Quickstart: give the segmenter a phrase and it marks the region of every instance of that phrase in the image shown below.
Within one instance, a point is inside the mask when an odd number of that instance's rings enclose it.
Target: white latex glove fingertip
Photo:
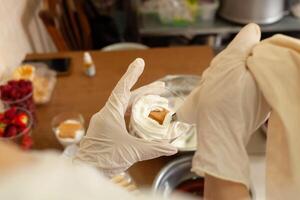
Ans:
[[[260,27],[257,24],[251,23],[241,29],[241,30],[229,45],[228,44],[227,50],[236,49],[240,52],[244,53],[244,54],[248,55],[249,52],[253,47],[256,44],[260,41],[261,35]]]
[[[130,65],[128,71],[134,71],[131,73],[135,72],[133,73],[139,75],[143,72],[145,64],[144,60],[141,58],[136,58]]]
[[[136,64],[141,65],[145,65],[145,63],[143,59],[141,58],[136,58],[134,62],[136,62]]]
[[[136,58],[129,66],[126,73],[125,73],[123,77],[125,80],[129,80],[130,84],[129,86],[130,88],[135,84],[137,80],[140,76],[142,73],[144,69],[145,63],[143,59],[141,58]]]

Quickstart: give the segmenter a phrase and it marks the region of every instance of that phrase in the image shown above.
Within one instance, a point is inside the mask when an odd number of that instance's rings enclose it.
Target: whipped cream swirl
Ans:
[[[132,107],[132,111],[130,123],[130,131],[135,134],[139,137],[149,140],[162,139],[168,139],[167,136],[169,128],[171,124],[172,116],[174,112],[169,106],[169,100],[158,95],[146,95],[137,100]],[[161,110],[165,110],[163,109],[170,111],[166,115],[164,119],[162,124],[155,120],[149,117],[150,111]]]

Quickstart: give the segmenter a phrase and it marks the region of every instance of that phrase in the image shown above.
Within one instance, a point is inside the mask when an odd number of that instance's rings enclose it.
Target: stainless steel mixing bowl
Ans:
[[[155,193],[159,193],[165,197],[169,197],[178,185],[184,181],[193,178],[200,177],[195,174],[191,172],[192,160],[193,154],[187,154],[177,158],[169,163],[159,172],[154,181],[153,186],[153,190]],[[255,193],[252,186],[251,189],[251,195],[253,200],[255,200]]]
[[[192,154],[188,154],[190,155],[184,155],[166,165],[158,174],[155,179],[153,185],[153,190],[158,193],[159,191],[164,197],[168,197],[174,190],[176,186],[177,186],[184,181],[198,176],[190,171],[192,163]]]

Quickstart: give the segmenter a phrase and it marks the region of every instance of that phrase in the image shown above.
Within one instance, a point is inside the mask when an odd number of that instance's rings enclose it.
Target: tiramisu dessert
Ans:
[[[146,139],[151,140],[162,139],[166,139],[169,128],[171,123],[172,117],[174,113],[169,107],[168,103],[168,99],[161,97],[157,95],[146,95],[137,100],[132,107],[132,111],[130,125],[131,133],[133,133],[137,136]]]
[[[58,127],[55,130],[55,134],[57,138],[61,143],[63,146],[67,146],[71,144],[77,144],[81,139],[84,135],[85,132],[82,124],[76,120],[70,119],[69,119],[60,123]]]

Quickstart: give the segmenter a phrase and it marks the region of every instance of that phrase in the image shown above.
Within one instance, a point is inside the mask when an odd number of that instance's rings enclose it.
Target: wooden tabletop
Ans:
[[[71,57],[71,73],[69,76],[59,77],[53,93],[51,101],[48,104],[37,107],[37,115],[38,123],[34,131],[33,136],[35,142],[34,149],[62,149],[55,137],[51,129],[51,121],[54,116],[62,112],[71,111],[76,111],[81,113],[84,117],[87,128],[89,120],[93,113],[97,112],[105,103],[115,85],[126,70],[128,66],[136,57],[140,57],[144,59],[146,64],[144,72],[136,85],[138,87],[156,80],[170,74],[192,74],[200,75],[209,64],[213,56],[212,50],[206,46],[192,46],[194,47],[162,48],[158,48],[146,50],[138,50],[110,52],[92,51],[91,54],[96,66],[96,76],[91,78],[84,75],[83,58],[83,52],[71,52],[44,54],[32,54],[27,56],[28,59],[41,58],[50,58]],[[130,172],[138,185],[148,185],[152,183],[154,177],[161,168],[171,158],[161,158],[138,163],[131,168]]]

